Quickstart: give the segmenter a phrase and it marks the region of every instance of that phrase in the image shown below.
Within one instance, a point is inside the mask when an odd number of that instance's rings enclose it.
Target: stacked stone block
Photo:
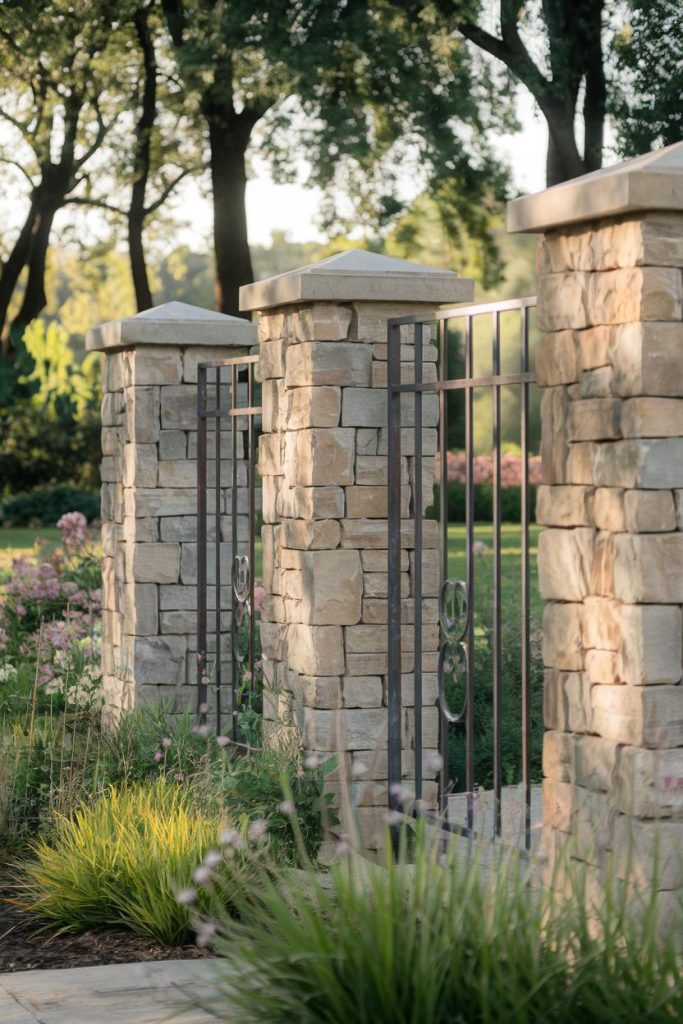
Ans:
[[[546,528],[539,538],[539,585],[544,598],[543,653],[545,668],[544,821],[549,850],[572,838],[572,852],[600,880],[607,872],[641,881],[652,880],[666,893],[683,884],[683,547],[683,213],[643,212],[549,230],[539,243],[538,321],[544,335],[538,345],[536,371],[541,388],[543,486],[539,489],[537,518]]]
[[[325,759],[336,753],[339,767],[329,780],[341,807],[350,795],[366,844],[373,849],[383,840],[388,799],[387,784],[388,531],[387,516],[387,324],[390,317],[435,312],[435,303],[354,301],[347,300],[284,304],[260,313],[259,334],[264,413],[259,465],[263,490],[264,584],[267,594],[261,620],[266,714],[272,743],[291,733],[307,751]],[[423,496],[414,494],[415,459],[412,398],[405,402],[403,415],[401,511],[403,614],[403,767],[406,780],[413,777],[413,603],[414,541],[412,515],[416,500],[424,511],[431,503],[437,438],[438,404],[435,396],[425,396],[423,414]],[[426,763],[437,748],[436,674],[438,655],[438,559],[436,522],[423,523],[423,738]],[[401,342],[402,380],[413,379],[415,354],[412,329]],[[436,349],[425,338],[423,379],[435,380]],[[433,806],[437,796],[435,782],[427,781],[424,797]],[[469,282],[460,282],[465,298],[469,293]]]
[[[248,342],[256,332],[245,322],[174,303],[146,313],[141,328],[138,317],[96,329],[89,338],[89,348],[103,350],[102,452],[101,477],[104,623],[102,645],[103,676],[107,716],[115,720],[122,711],[140,703],[172,698],[178,706],[192,708],[196,704],[197,644],[197,368],[200,362],[223,359],[248,351]],[[221,559],[224,580],[230,579],[231,560],[229,507],[221,520]],[[212,581],[215,531],[209,536],[209,585]],[[221,479],[230,482],[230,461],[222,460]],[[239,529],[246,544],[247,520],[243,513]],[[202,345],[209,317],[212,344]],[[215,609],[215,587],[209,586],[209,605]],[[221,605],[230,608],[230,593],[226,586]],[[209,436],[209,456],[214,454],[215,436]],[[210,485],[208,503],[213,510],[215,493]],[[229,452],[227,426],[222,452]],[[150,341],[150,324],[158,328]],[[208,485],[215,484],[215,466]],[[219,343],[221,325],[226,339]],[[172,317],[182,313],[180,324]],[[239,504],[244,513],[244,495]]]

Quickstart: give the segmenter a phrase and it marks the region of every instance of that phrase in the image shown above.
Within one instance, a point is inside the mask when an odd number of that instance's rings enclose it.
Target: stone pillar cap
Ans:
[[[540,232],[570,224],[651,210],[683,211],[683,141],[667,147],[576,178],[549,188],[543,191],[513,200],[507,204],[507,226],[510,233]]]
[[[257,343],[256,325],[247,320],[177,301],[172,301],[144,311],[134,316],[92,327],[86,334],[86,348],[90,351],[112,351],[138,344],[154,345],[248,347]]]
[[[283,305],[318,301],[322,302],[357,301],[431,304],[436,305],[472,300],[474,285],[472,281],[460,278],[455,272],[431,267],[362,250],[348,250],[313,264],[240,288],[240,310],[264,310]]]

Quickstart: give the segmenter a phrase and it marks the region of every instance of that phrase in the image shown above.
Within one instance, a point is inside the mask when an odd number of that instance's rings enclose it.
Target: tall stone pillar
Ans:
[[[544,485],[539,490],[537,518],[546,528],[539,540],[539,582],[546,603],[543,627],[545,676],[544,825],[550,850],[572,837],[571,854],[588,865],[588,874],[601,884],[608,872],[624,880],[632,861],[631,881],[649,885],[653,879],[671,905],[683,883],[683,626],[683,143],[509,204],[510,230],[540,233],[538,256],[538,322],[544,334],[538,347],[536,371],[542,389],[542,452]]]
[[[383,833],[387,796],[387,322],[390,317],[413,314],[432,315],[439,304],[472,298],[472,283],[453,274],[365,252],[347,252],[315,265],[240,289],[241,309],[259,311],[260,364],[263,383],[263,425],[259,465],[263,488],[263,575],[267,595],[261,621],[266,716],[271,734],[290,729],[308,751],[326,758],[336,751],[340,764],[336,785],[351,784],[366,842],[375,847]],[[424,685],[424,754],[437,747],[436,676],[437,649],[435,549],[438,537],[424,526],[424,563],[431,566],[431,590],[425,588]],[[425,399],[423,442],[427,504],[431,502],[438,408]],[[407,520],[412,503],[413,429],[403,431],[404,479],[401,516]],[[404,578],[406,599],[411,592],[412,522],[405,524]],[[403,687],[405,704],[410,702],[412,658],[406,629]],[[414,372],[413,331],[402,348],[402,371]],[[405,769],[409,777],[412,708],[405,708]],[[425,380],[434,379],[436,348],[424,344]]]
[[[197,511],[197,364],[247,353],[256,340],[256,329],[250,322],[174,301],[131,317],[92,328],[87,338],[88,349],[103,352],[102,457],[103,628],[102,658],[106,713],[115,720],[119,713],[141,702],[177,697],[179,705],[192,708],[196,705]],[[228,525],[223,540],[231,538]]]

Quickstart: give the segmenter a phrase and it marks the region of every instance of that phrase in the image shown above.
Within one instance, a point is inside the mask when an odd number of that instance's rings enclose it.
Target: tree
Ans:
[[[115,75],[114,64],[107,59],[117,4],[112,0],[54,0],[49,5],[36,0],[5,0],[0,9],[0,118],[12,127],[16,137],[3,149],[0,160],[19,169],[29,182],[29,203],[24,223],[0,272],[0,331],[8,344],[6,325],[9,307],[23,269],[28,269],[21,305],[11,325],[16,337],[42,309],[46,302],[44,284],[46,256],[55,215],[86,180],[88,168],[103,143],[114,116],[109,105]]]
[[[678,0],[631,0],[629,19],[616,34],[615,49],[617,59],[618,87],[613,93],[610,106],[616,125],[619,150],[625,156],[632,156],[680,141],[683,137],[683,8]]]

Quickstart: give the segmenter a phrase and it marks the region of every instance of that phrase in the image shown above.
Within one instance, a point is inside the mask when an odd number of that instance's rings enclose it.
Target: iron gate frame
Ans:
[[[501,388],[521,384],[521,424],[522,478],[521,487],[522,635],[521,663],[522,777],[525,805],[525,849],[530,847],[531,809],[530,752],[530,684],[529,501],[528,460],[530,387],[536,380],[530,368],[529,313],[536,305],[536,296],[451,307],[430,316],[403,316],[388,320],[388,695],[388,802],[390,810],[422,817],[423,769],[422,714],[422,500],[423,488],[422,401],[424,393],[439,395],[439,439],[440,549],[438,705],[441,768],[438,776],[439,814],[427,816],[445,830],[471,838],[484,838],[475,831],[473,719],[474,705],[474,479],[474,395],[477,388],[492,388],[493,397],[492,449],[493,457],[493,711],[494,839],[502,832],[501,704]],[[414,734],[415,800],[409,808],[403,796],[402,776],[401,611],[401,399],[403,394],[414,394],[414,450],[413,511],[414,547],[413,612],[414,648]],[[466,527],[466,582],[448,578],[447,437],[446,392],[453,390],[465,390]],[[448,722],[462,719],[465,725],[467,822],[464,826],[449,821],[445,804],[447,771]],[[454,717],[446,705],[444,689],[444,663],[455,644],[464,656],[466,677],[464,714]],[[520,373],[501,374],[500,314],[512,311],[520,312]],[[473,318],[490,314],[492,321],[492,374],[474,377]],[[462,378],[447,378],[448,321],[464,320],[465,368]],[[438,379],[434,382],[423,381],[423,329],[435,325],[438,332]],[[401,383],[401,328],[414,326],[414,382]],[[444,588],[449,585],[465,599],[459,616],[451,620],[446,609]]]
[[[200,725],[206,726],[208,711],[209,677],[207,644],[209,631],[208,584],[208,519],[213,516],[215,560],[214,564],[215,618],[213,631],[216,644],[214,689],[216,694],[215,715],[216,734],[221,732],[223,672],[221,642],[224,633],[221,619],[226,609],[222,608],[221,535],[222,501],[225,486],[221,483],[222,423],[228,420],[230,428],[231,601],[230,605],[231,665],[231,736],[234,743],[238,741],[237,713],[240,702],[238,679],[246,660],[252,681],[254,677],[255,649],[254,579],[255,487],[257,452],[255,421],[262,413],[262,406],[254,406],[254,389],[259,355],[243,355],[227,359],[198,363],[197,402],[197,716]],[[238,462],[247,465],[247,554],[238,554]],[[245,457],[238,461],[237,452],[238,419],[247,419]],[[208,509],[208,468],[211,461],[215,467],[213,513]],[[239,630],[248,615],[248,652],[244,657],[239,650]],[[209,420],[214,424],[215,449],[213,459],[208,458]],[[238,404],[241,379],[246,374],[246,406]],[[223,405],[222,390],[227,384],[230,393],[229,404]],[[215,387],[215,401],[210,405],[210,390]],[[229,370],[229,380],[222,380],[222,370]],[[208,378],[212,370],[216,376],[213,382]]]

